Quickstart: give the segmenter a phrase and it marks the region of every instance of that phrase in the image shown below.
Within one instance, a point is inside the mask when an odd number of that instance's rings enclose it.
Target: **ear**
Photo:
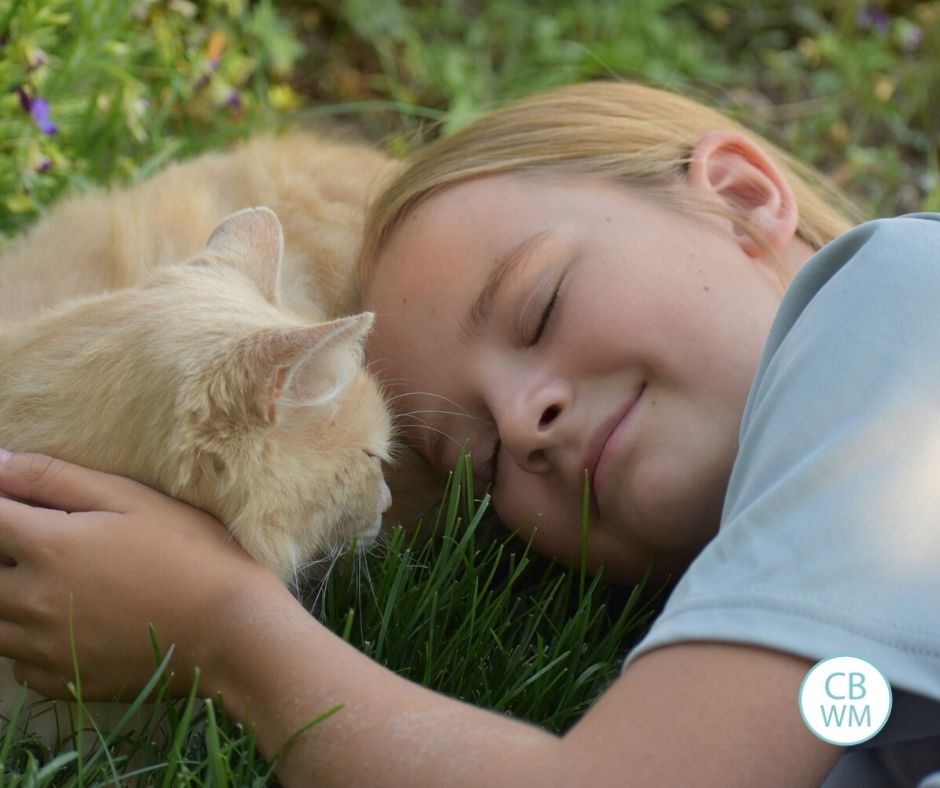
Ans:
[[[221,221],[212,232],[204,251],[247,275],[257,286],[266,299],[273,304],[278,304],[278,293],[284,242],[281,225],[275,213],[266,207],[244,209],[230,215]]]
[[[250,410],[261,417],[265,424],[271,425],[302,416],[315,406],[334,405],[346,390],[361,367],[364,341],[373,322],[373,313],[362,313],[311,326],[280,329],[267,329],[249,337],[239,345],[231,367],[233,374],[243,376],[247,373],[253,381],[248,390]]]
[[[759,145],[743,134],[716,131],[707,134],[694,145],[689,165],[687,181],[691,186],[702,189],[725,205],[740,221],[734,221],[735,233],[744,252],[752,257],[759,257],[767,251],[758,238],[772,250],[782,249],[795,235],[799,217],[796,199],[783,173]]]

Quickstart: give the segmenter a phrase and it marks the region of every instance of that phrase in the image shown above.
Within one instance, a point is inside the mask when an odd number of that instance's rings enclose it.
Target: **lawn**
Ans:
[[[9,0],[0,7],[0,236],[11,238],[63,193],[98,185],[136,182],[170,161],[220,146],[256,131],[316,118],[351,124],[395,154],[405,155],[431,137],[460,128],[491,106],[550,85],[592,78],[631,78],[682,91],[719,106],[824,171],[871,216],[940,209],[940,164],[937,153],[940,62],[927,53],[940,51],[940,2],[907,3],[612,0],[529,3],[452,0],[432,3],[366,0],[273,3],[232,0]],[[545,562],[502,531],[461,463],[443,494],[442,505],[419,526],[393,531],[384,550],[342,558],[326,585],[314,584],[303,594],[314,615],[379,662],[428,686],[560,731],[571,725],[616,674],[623,656],[655,610],[656,589],[621,589]],[[266,784],[273,779],[249,737],[216,706],[161,700],[157,707],[171,733],[168,745],[154,746],[149,732],[111,731],[86,757],[66,747],[54,753],[0,725],[0,785],[116,784],[137,775],[145,785]]]

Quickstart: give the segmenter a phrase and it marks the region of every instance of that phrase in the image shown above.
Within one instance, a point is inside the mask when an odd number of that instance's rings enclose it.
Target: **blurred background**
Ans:
[[[25,226],[64,190],[140,179],[174,158],[185,157],[264,127],[326,117],[350,125],[402,156],[428,138],[462,127],[483,110],[551,85],[595,78],[629,78],[680,91],[719,106],[830,175],[872,216],[940,209],[940,2],[787,1],[783,2],[659,0],[493,0],[325,0],[321,2],[221,0],[1,0],[0,5],[0,234],[9,236]]]

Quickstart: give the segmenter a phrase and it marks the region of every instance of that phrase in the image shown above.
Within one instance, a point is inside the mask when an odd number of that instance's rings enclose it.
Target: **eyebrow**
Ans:
[[[507,252],[495,258],[490,273],[461,323],[459,334],[461,342],[465,344],[480,334],[487,321],[496,297],[504,282],[514,274],[527,260],[532,251],[547,239],[551,231],[547,229],[533,235],[519,243]]]

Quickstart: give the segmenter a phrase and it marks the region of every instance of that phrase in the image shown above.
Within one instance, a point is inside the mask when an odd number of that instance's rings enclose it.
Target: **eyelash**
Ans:
[[[530,347],[538,343],[554,311],[557,301],[561,285],[560,281],[555,289],[542,314],[540,320],[533,337],[528,343]],[[495,487],[498,467],[499,454],[501,449],[501,442],[497,434],[493,449],[487,463],[491,487]]]
[[[533,337],[528,344],[529,347],[533,346],[538,343],[554,311],[557,301],[561,285],[560,281],[555,289],[542,314],[540,320]]]

